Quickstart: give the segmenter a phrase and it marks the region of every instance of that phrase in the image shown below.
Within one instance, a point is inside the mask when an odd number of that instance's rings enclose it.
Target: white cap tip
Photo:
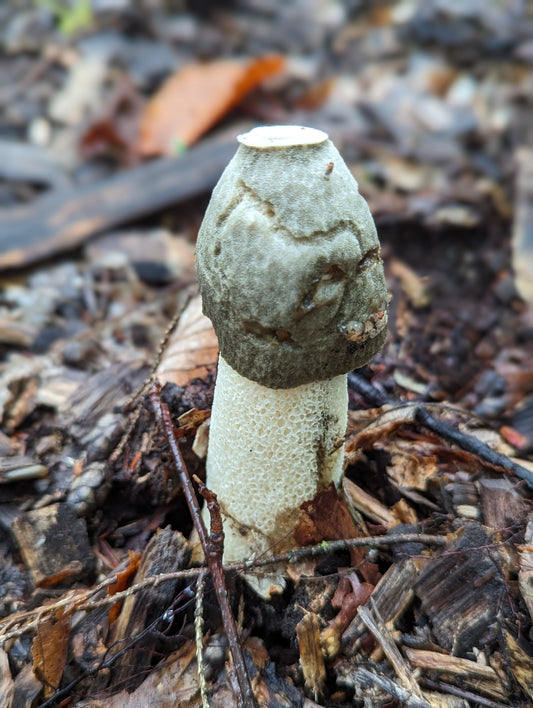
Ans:
[[[260,149],[276,147],[306,146],[319,144],[328,140],[328,135],[324,132],[320,130],[302,126],[288,125],[259,126],[246,133],[238,136],[238,141],[245,146]]]

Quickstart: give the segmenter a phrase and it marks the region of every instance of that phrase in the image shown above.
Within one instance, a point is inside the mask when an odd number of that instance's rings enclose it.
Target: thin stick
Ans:
[[[205,569],[202,570],[198,578],[196,593],[196,598],[194,614],[195,640],[196,644],[197,669],[198,675],[201,699],[203,708],[209,708],[209,704],[207,694],[207,685],[205,675],[205,668],[203,660],[203,629],[204,625],[203,610],[203,602],[205,586]]]
[[[526,468],[515,462],[505,455],[494,451],[486,444],[472,436],[460,432],[451,426],[437,419],[422,405],[415,405],[415,420],[420,424],[436,433],[441,437],[480,458],[483,462],[492,467],[501,469],[523,480],[529,488],[533,490],[533,474]],[[395,402],[380,391],[361,376],[352,372],[348,374],[348,382],[350,387],[372,405],[378,407]]]
[[[161,427],[170,450],[175,467],[180,479],[189,510],[207,562],[218,601],[238,684],[241,694],[240,698],[244,708],[255,708],[257,704],[251,686],[238,636],[235,620],[232,613],[225,581],[222,561],[223,533],[221,538],[208,537],[193,486],[186,469],[174,431],[174,427],[168,406],[162,400],[159,394],[159,386],[155,381],[149,392],[150,399],[158,422]],[[214,493],[208,503],[217,504]]]
[[[439,691],[439,692],[455,696],[487,708],[512,708],[509,704],[500,703],[466,690],[460,688],[451,684],[439,681],[435,681],[425,677],[421,677],[421,682],[428,688]]]

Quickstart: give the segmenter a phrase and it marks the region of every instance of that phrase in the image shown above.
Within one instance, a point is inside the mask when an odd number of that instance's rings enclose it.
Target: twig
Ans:
[[[521,479],[525,482],[530,489],[533,489],[533,474],[524,467],[515,462],[505,455],[493,450],[486,444],[472,436],[464,434],[436,419],[422,406],[418,406],[415,413],[415,419],[421,424],[446,439],[450,442],[457,445],[463,449],[474,454],[490,466],[503,469]]]
[[[180,319],[183,312],[190,301],[189,297],[182,308],[175,314],[165,332],[160,342],[157,354],[152,366],[150,373],[140,386],[132,393],[126,402],[122,405],[122,412],[126,413],[132,411],[131,418],[127,427],[116,447],[109,456],[109,462],[114,463],[119,459],[136,426],[141,413],[141,405],[137,403],[141,395],[146,393],[155,380],[157,369],[165,352],[169,340]]]
[[[372,614],[365,605],[358,607],[358,615],[366,627],[378,642],[387,658],[391,664],[403,687],[410,695],[417,698],[420,703],[427,703],[424,698],[422,692],[394,641],[389,631],[380,615],[376,606],[371,597]]]
[[[173,580],[195,577],[203,572],[205,568],[193,568],[148,577],[127,589],[97,600],[88,599],[100,591],[117,582],[116,574],[108,577],[93,589],[78,592],[78,598],[69,595],[52,604],[26,611],[6,618],[0,625],[0,643],[20,636],[36,627],[40,618],[53,614],[61,607],[72,606],[81,611],[92,611],[118,602],[148,587],[156,587],[162,583]],[[224,571],[248,571],[260,567],[284,562],[295,563],[305,558],[321,556],[361,546],[376,547],[414,543],[430,546],[445,546],[449,540],[444,536],[411,533],[384,536],[348,539],[323,543],[313,546],[305,547],[278,555],[255,559],[245,562],[228,564],[223,567]]]
[[[351,673],[350,679],[358,683],[370,683],[378,686],[387,693],[400,701],[402,706],[409,708],[431,708],[431,704],[417,696],[412,694],[410,690],[399,685],[390,678],[380,673],[374,672],[363,667],[359,667]]]
[[[94,667],[83,672],[69,683],[61,689],[56,690],[51,697],[41,704],[41,708],[50,708],[56,705],[61,698],[67,697],[71,697],[72,690],[84,680],[91,676],[95,675],[100,671],[109,669],[133,647],[148,634],[156,630],[160,622],[164,620],[166,613],[170,610],[175,609],[179,602],[185,598],[185,604],[179,609],[185,610],[190,603],[192,597],[192,593],[189,588],[185,588],[173,601],[172,605],[141,632],[129,640],[124,640],[124,646],[115,654],[106,659],[105,657],[110,653],[112,647],[109,648],[99,664]]]
[[[240,692],[243,708],[253,708],[257,705],[251,686],[238,636],[235,620],[232,613],[224,577],[224,569],[222,563],[223,535],[222,530],[218,528],[218,536],[208,536],[202,519],[199,505],[190,479],[185,466],[174,431],[174,427],[168,407],[160,397],[158,384],[154,382],[149,394],[156,417],[166,439],[175,467],[180,479],[189,510],[207,562],[217,597]],[[205,490],[216,516],[216,496]]]
[[[427,688],[439,691],[440,692],[462,698],[477,705],[483,706],[486,708],[511,708],[509,704],[505,704],[493,701],[492,700],[450,684],[440,681],[436,681],[423,677],[421,681]]]
[[[195,638],[196,646],[197,668],[202,706],[204,708],[209,708],[207,693],[207,687],[205,675],[205,669],[203,659],[203,629],[204,625],[203,612],[203,602],[205,586],[205,571],[203,568],[198,578],[194,616]]]
[[[515,462],[505,455],[492,450],[489,446],[472,436],[460,432],[451,426],[435,418],[424,405],[415,404],[414,418],[418,423],[431,430],[449,442],[477,456],[486,464],[492,467],[501,469],[523,480],[529,488],[533,490],[533,474],[526,468]],[[350,387],[372,405],[378,407],[395,402],[361,376],[352,372],[348,374],[348,382]]]

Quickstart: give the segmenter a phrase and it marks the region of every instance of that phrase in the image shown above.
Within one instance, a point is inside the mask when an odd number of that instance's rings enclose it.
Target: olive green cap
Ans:
[[[212,320],[224,359],[243,376],[271,388],[288,388],[342,374],[366,364],[384,344],[387,328],[387,292],[376,229],[366,201],[359,195],[357,183],[332,143],[322,131],[296,126],[270,126],[256,129],[238,138],[241,144],[215,187],[197,238],[197,269],[205,314]]]

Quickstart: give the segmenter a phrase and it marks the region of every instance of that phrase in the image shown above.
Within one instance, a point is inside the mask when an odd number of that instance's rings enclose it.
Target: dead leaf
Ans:
[[[79,142],[81,155],[87,160],[96,156],[114,157],[123,166],[131,166],[140,159],[135,150],[139,117],[141,109],[141,99],[131,82],[121,74],[116,80],[116,85],[98,112],[84,129]]]
[[[414,421],[416,409],[412,406],[399,407],[394,405],[386,405],[379,409],[372,409],[365,411],[349,411],[348,418],[348,433],[345,448],[346,452],[350,453],[358,449],[370,449],[378,440],[389,437],[399,428]],[[355,428],[357,432],[353,433]]]
[[[205,378],[209,372],[215,368],[218,355],[218,341],[210,320],[202,313],[200,296],[192,299],[182,314],[177,327],[171,336],[166,350],[155,373],[162,386],[169,381],[183,387],[195,378]]]
[[[14,691],[14,683],[12,678],[10,669],[8,655],[1,647],[0,650],[0,708],[11,708]]]
[[[427,306],[431,300],[427,285],[427,279],[418,275],[411,267],[399,259],[392,258],[389,265],[392,275],[396,277],[400,282],[402,289],[415,309]]]
[[[278,73],[284,68],[284,59],[278,55],[268,55],[264,57],[248,60],[225,59],[206,63],[196,63],[188,65],[169,78],[146,106],[140,122],[139,153],[145,156],[175,154],[180,147],[192,144],[265,79]]]
[[[356,527],[352,519],[345,502],[338,494],[332,483],[328,488],[317,493],[313,500],[302,503],[300,516],[294,535],[297,545],[304,545],[317,544],[325,540],[329,541],[363,537],[363,534]],[[361,547],[356,547],[351,550],[351,562],[367,581],[375,583],[379,577],[376,566],[368,561],[365,549]]]
[[[519,432],[510,426],[502,426],[499,431],[503,439],[511,445],[518,450],[527,450],[530,444],[530,440]]]
[[[436,455],[431,453],[433,446],[429,443],[418,443],[414,445],[413,441],[397,439],[386,446],[391,458],[391,464],[387,469],[388,475],[402,488],[425,491],[429,481],[438,475],[438,459]]]
[[[59,686],[67,658],[67,649],[70,636],[71,620],[71,611],[60,607],[55,613],[39,621],[35,637],[32,646],[32,656],[34,673],[43,685],[45,699],[49,698]]]
[[[195,661],[196,649],[194,641],[189,641],[152,671],[138,688],[132,692],[124,690],[117,694],[108,696],[104,701],[90,699],[90,703],[80,703],[88,708],[138,708],[142,706],[157,706],[157,708],[174,708],[178,706],[182,708],[196,708],[200,705],[198,695],[198,675],[197,666]]]
[[[140,563],[141,555],[139,552],[133,551],[130,550],[128,568],[116,573],[116,582],[108,586],[107,594],[111,596],[126,589],[138,569]],[[109,610],[109,621],[111,625],[117,618],[120,612],[123,603],[120,601],[111,606]]]

